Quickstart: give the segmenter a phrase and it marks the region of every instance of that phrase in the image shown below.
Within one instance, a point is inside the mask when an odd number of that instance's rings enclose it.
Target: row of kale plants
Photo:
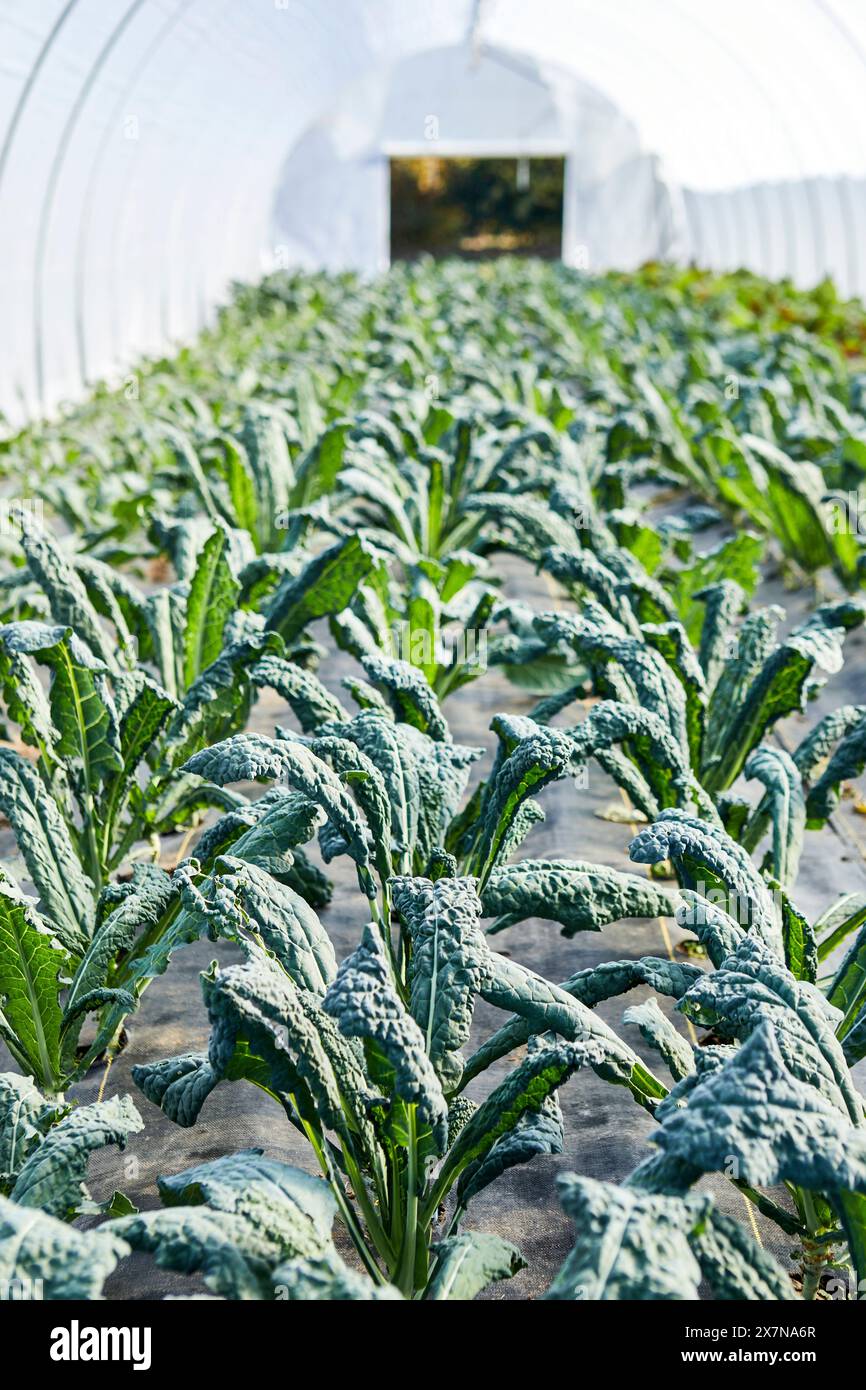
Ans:
[[[241,293],[200,346],[7,443],[10,504],[0,630],[0,691],[7,725],[0,753],[0,805],[14,832],[22,868],[0,878],[0,1033],[17,1069],[0,1076],[0,1282],[41,1279],[46,1297],[98,1297],[115,1264],[136,1248],[229,1298],[467,1299],[524,1264],[511,1242],[467,1227],[474,1197],[512,1167],[563,1150],[559,1088],[584,1067],[625,1090],[647,1115],[650,1154],[621,1185],[569,1174],[559,1184],[577,1243],[549,1291],[550,1298],[698,1298],[812,1299],[831,1269],[866,1278],[866,1115],[850,1069],[866,1054],[866,895],[847,895],[810,923],[795,906],[802,841],[836,814],[841,789],[866,763],[866,706],[844,705],[816,722],[789,754],[772,735],[841,669],[846,636],[864,620],[858,528],[836,526],[825,495],[860,468],[858,379],[832,348],[807,332],[736,326],[727,300],[706,313],[644,280],[587,282],[558,268],[518,262],[488,267],[422,266],[362,287],[348,278],[282,277]],[[135,1035],[135,1009],[179,949],[205,936],[240,947],[242,959],[201,979],[211,1031],[207,1050],[135,1065],[135,1084],[178,1125],[194,1125],[213,1088],[227,1080],[254,1084],[309,1144],[309,1173],[248,1149],[159,1180],[162,1209],[139,1213],[121,1192],[97,1204],[84,1186],[91,1152],[137,1133],[143,1120],[131,1096],[76,1105],[73,1087]],[[648,877],[580,860],[525,858],[525,837],[543,844],[544,789],[593,761],[614,779],[643,823],[629,850]],[[493,949],[492,936],[533,917],[556,922],[568,936],[625,919],[674,915],[700,949],[689,959],[613,959],[554,983]],[[482,751],[453,741],[446,700],[489,665],[538,698],[528,713],[495,715],[496,752],[468,790]],[[836,593],[787,632],[779,609],[752,603],[763,557],[793,576],[835,574]],[[322,866],[343,855],[353,864],[366,927],[339,965],[326,927],[331,886]],[[696,1185],[721,1172],[791,1243],[794,1277]],[[542,611],[503,596],[496,559],[510,552],[545,572],[566,601]],[[671,1002],[696,1031],[694,1046],[652,997],[627,1009],[620,1033],[594,1009],[642,985]],[[270,738],[247,729],[262,689],[284,701],[287,717]],[[160,838],[195,829],[199,839],[171,872],[159,867]],[[477,999],[502,1011],[501,1026],[469,1052]],[[355,662],[340,697],[325,680],[333,645]],[[486,656],[440,641],[447,628],[485,633]],[[700,537],[726,515],[749,521],[711,547]],[[681,504],[666,516],[646,505],[673,486]],[[512,1069],[490,1090],[486,1069],[512,1055]],[[635,1028],[657,1063],[649,1068],[628,1040]]]

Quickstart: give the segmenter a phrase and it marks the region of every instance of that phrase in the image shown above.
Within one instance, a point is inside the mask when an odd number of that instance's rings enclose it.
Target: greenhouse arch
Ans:
[[[1,1352],[53,1356],[224,1375],[227,1344],[253,1348],[260,1374],[292,1367],[315,1330],[309,1315],[255,1316],[249,1302],[559,1301],[619,1374],[708,1362],[819,1361],[825,1380],[850,1349],[842,1307],[866,1298],[866,130],[866,0],[163,0],[0,0],[0,1301],[32,1305]],[[351,1346],[335,1307],[320,1362],[394,1374],[389,1322]],[[414,1390],[415,1367],[400,1359],[401,1390]]]
[[[284,165],[274,213],[275,258],[283,263],[351,267],[371,274],[388,266],[388,161],[390,157],[564,157],[566,174],[563,213],[563,261],[586,269],[625,268],[676,254],[683,229],[677,223],[672,193],[663,182],[657,158],[642,151],[636,128],[593,87],[564,70],[489,46],[477,51],[458,45],[423,52],[349,87],[331,109],[303,134]]]
[[[642,255],[671,254],[722,270],[742,265],[810,285],[829,272],[847,294],[866,289],[866,260],[860,250],[866,224],[866,117],[857,98],[866,72],[866,13],[851,0],[735,0],[718,11],[697,0],[649,6],[638,0],[482,0],[446,0],[409,6],[402,0],[342,0],[339,5],[298,0],[128,0],[45,0],[39,7],[1,0],[3,66],[0,75],[0,296],[6,333],[0,347],[0,407],[13,419],[56,404],[139,354],[187,339],[206,322],[233,279],[249,278],[289,254],[375,269],[384,258],[381,135],[406,117],[386,109],[396,74],[416,73],[422,91],[439,64],[498,70],[502,85],[545,93],[559,145],[573,152],[566,210],[566,258],[579,246],[594,266],[634,264]],[[291,207],[284,183],[289,167],[309,182],[309,208]],[[610,167],[595,154],[596,119],[618,133]],[[336,117],[351,91],[359,95],[362,129],[353,134]],[[339,164],[346,179],[343,198],[335,197],[331,175]],[[450,92],[467,122],[480,115]],[[458,125],[442,139],[466,136]],[[372,188],[374,205],[358,212]],[[529,142],[530,127],[513,132]]]

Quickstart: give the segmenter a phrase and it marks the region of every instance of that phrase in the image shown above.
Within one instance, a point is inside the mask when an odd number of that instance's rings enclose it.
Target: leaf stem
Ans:
[[[414,1285],[415,1258],[418,1227],[418,1200],[417,1131],[416,1108],[415,1104],[408,1104],[407,1109],[407,1119],[409,1133],[407,1150],[405,1226],[396,1283],[406,1297],[411,1297]]]
[[[377,1285],[387,1282],[368,1248],[352,1212],[342,1184],[321,1141],[320,1137],[310,1123],[301,1116],[293,1096],[292,1101],[298,1114],[302,1128],[315,1153],[323,1173],[326,1178],[337,1203],[338,1209],[352,1241],[366,1270]]]
[[[371,1200],[358,1165],[345,1142],[341,1140],[341,1149],[348,1176],[362,1212],[367,1229],[380,1256],[389,1266],[395,1256],[395,1251],[390,1238],[386,1232]]]

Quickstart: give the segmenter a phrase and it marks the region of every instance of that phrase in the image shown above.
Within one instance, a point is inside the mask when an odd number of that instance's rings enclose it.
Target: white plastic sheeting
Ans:
[[[274,235],[278,261],[284,264],[355,266],[371,274],[389,263],[388,158],[392,155],[558,155],[566,158],[562,258],[583,268],[634,267],[652,256],[677,254],[679,247],[670,194],[658,172],[658,160],[642,150],[637,129],[605,97],[567,71],[503,50],[461,44],[416,54],[357,83],[296,143],[283,170],[275,208]]]
[[[48,408],[140,352],[153,352],[195,333],[234,278],[251,277],[288,253],[312,262],[376,268],[387,255],[387,148],[435,148],[417,116],[440,117],[440,153],[482,145],[517,154],[544,147],[567,156],[565,256],[594,264],[629,264],[650,254],[692,255],[718,267],[742,264],[809,282],[830,270],[850,292],[866,290],[866,102],[866,5],[855,0],[489,0],[0,0],[0,407],[13,418]]]

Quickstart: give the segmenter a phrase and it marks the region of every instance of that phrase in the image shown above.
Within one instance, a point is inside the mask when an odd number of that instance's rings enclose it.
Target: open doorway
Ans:
[[[564,157],[463,158],[418,157],[390,158],[390,248],[392,260],[411,260],[426,252],[438,258],[448,256],[480,259],[509,254],[558,259],[562,252]]]

